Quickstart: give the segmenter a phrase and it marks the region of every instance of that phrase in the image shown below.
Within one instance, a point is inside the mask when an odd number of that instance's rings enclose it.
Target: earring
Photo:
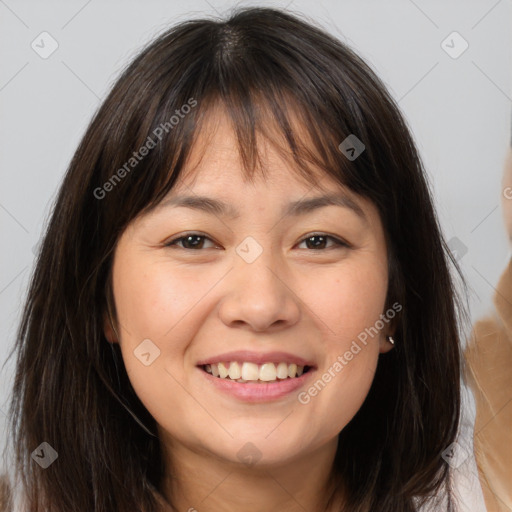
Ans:
[[[389,336],[388,334],[387,339],[393,346],[395,343],[395,342],[392,336],[390,334]]]

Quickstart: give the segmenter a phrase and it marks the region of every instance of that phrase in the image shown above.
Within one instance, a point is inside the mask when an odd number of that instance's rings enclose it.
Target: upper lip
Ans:
[[[259,365],[270,362],[284,362],[288,364],[292,364],[294,363],[299,366],[306,366],[315,367],[312,362],[291,353],[280,351],[275,351],[262,353],[246,350],[239,350],[224,353],[203,359],[197,363],[198,366],[202,366],[208,364],[216,364],[220,362],[229,362],[233,361],[242,362],[251,362]]]

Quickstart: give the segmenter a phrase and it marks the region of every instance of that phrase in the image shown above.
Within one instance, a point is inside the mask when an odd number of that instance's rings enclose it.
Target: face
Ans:
[[[232,129],[225,118],[217,115],[216,131],[208,144],[200,136],[190,159],[197,166],[192,174],[186,170],[169,195],[154,210],[134,220],[119,239],[113,263],[113,287],[119,339],[106,327],[107,339],[120,344],[126,371],[139,398],[154,418],[167,445],[184,446],[206,456],[236,463],[251,456],[261,464],[276,464],[302,457],[334,440],[362,405],[373,379],[379,355],[392,347],[384,338],[390,332],[385,303],[388,281],[385,235],[375,206],[320,173],[314,186],[304,180],[263,140],[259,141],[268,175],[265,180],[259,174],[253,183],[244,180]],[[327,194],[339,198],[337,205],[307,201]],[[213,376],[226,366],[228,378]],[[233,382],[240,378],[255,382]]]

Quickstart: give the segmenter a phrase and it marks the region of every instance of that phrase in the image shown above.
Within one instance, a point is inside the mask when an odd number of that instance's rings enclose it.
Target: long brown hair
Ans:
[[[340,435],[333,479],[348,487],[347,508],[355,512],[413,512],[430,496],[449,488],[450,468],[440,454],[455,440],[459,419],[460,395],[460,351],[456,293],[449,267],[450,256],[439,227],[421,160],[399,108],[370,67],[344,44],[302,17],[266,7],[235,10],[227,20],[199,19],[176,24],[144,49],[122,74],[92,120],[70,164],[56,200],[33,273],[16,344],[17,366],[11,406],[13,442],[16,452],[16,466],[30,512],[127,512],[156,510],[155,492],[161,485],[164,469],[155,422],[133,391],[118,348],[104,339],[103,320],[111,302],[110,279],[113,252],[120,235],[136,216],[156,204],[172,188],[183,167],[207,111],[221,104],[232,118],[245,173],[251,173],[258,159],[255,132],[266,134],[271,123],[280,129],[298,171],[312,181],[309,165],[314,165],[377,206],[385,231],[389,253],[389,282],[387,308],[397,301],[403,308],[396,322],[395,349],[381,357],[367,400]],[[44,470],[31,459],[31,453],[44,441],[58,452],[58,459]],[[365,144],[365,151],[351,161],[337,146],[352,133]],[[308,144],[301,139],[292,112],[308,134]],[[143,145],[150,149],[144,157],[137,158]]]

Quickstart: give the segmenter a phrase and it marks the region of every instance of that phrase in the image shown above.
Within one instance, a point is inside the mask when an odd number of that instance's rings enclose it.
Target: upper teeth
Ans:
[[[204,370],[216,377],[227,378],[241,382],[262,380],[260,381],[275,381],[277,378],[282,379],[291,378],[303,375],[304,366],[298,366],[295,364],[288,364],[284,362],[276,363],[271,362],[260,365],[250,362],[246,362],[240,363],[235,361],[233,362],[223,362],[208,364],[204,366]]]

